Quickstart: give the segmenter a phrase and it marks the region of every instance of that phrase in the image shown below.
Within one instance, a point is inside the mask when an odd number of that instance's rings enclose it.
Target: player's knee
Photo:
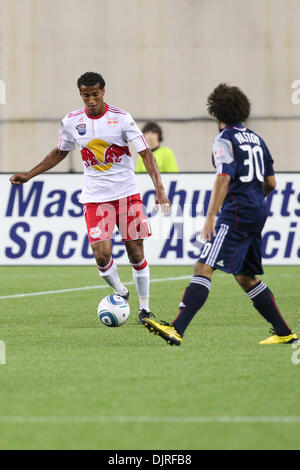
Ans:
[[[127,243],[126,246],[127,250],[128,258],[131,264],[137,264],[144,259],[144,254],[143,245],[140,240],[136,242],[138,243]]]
[[[143,251],[136,249],[138,250],[130,251],[132,252],[128,253],[128,257],[131,264],[137,264],[141,262],[144,258],[144,254]]]
[[[102,267],[106,266],[109,262],[111,257],[111,249],[100,244],[96,243],[92,245],[92,248],[96,262],[98,266]]]
[[[111,255],[106,254],[102,254],[96,257],[95,257],[97,265],[101,267],[106,267],[109,262],[111,258]]]
[[[242,289],[246,291],[246,290],[250,289],[256,285],[258,281],[258,277],[257,279],[256,276],[248,276],[240,274],[238,275],[236,275],[235,278],[239,284],[242,288]]]
[[[203,276],[210,278],[211,278],[213,270],[214,269],[210,266],[199,261],[195,264],[194,271],[194,275],[198,275]]]

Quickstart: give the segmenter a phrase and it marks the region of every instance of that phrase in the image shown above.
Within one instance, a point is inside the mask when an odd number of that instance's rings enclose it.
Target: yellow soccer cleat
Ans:
[[[145,318],[143,321],[144,326],[148,329],[150,333],[158,334],[160,336],[170,345],[174,345],[178,346],[182,343],[182,338],[173,326],[168,323],[164,322],[158,322],[149,318]]]
[[[260,341],[259,344],[287,344],[292,343],[298,340],[298,338],[296,334],[292,332],[291,333],[291,334],[287,336],[279,336],[275,334],[269,337],[264,340]]]

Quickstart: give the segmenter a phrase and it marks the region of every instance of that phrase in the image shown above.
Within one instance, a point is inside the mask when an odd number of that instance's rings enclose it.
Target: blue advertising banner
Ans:
[[[9,175],[3,173],[0,177],[1,204],[0,213],[0,235],[1,239],[0,260],[1,265],[43,265],[72,264],[77,265],[94,264],[93,255],[89,245],[82,207],[78,200],[81,189],[82,174],[49,174],[41,175],[23,185],[13,186],[9,181]],[[137,176],[145,211],[151,224],[153,235],[145,241],[145,253],[150,264],[164,265],[193,264],[198,259],[201,242],[200,235],[208,205],[215,175],[210,173],[190,174],[163,174],[162,178],[172,206],[171,215],[165,216],[155,206],[155,193],[150,176],[141,174]],[[300,173],[277,173],[277,189],[268,198],[269,216],[263,231],[263,264],[268,265],[299,265],[300,255]],[[119,264],[128,264],[125,247],[116,229],[113,241],[113,255]]]

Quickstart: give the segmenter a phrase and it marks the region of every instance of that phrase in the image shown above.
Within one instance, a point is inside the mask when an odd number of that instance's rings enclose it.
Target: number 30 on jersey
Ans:
[[[241,150],[248,152],[248,158],[244,160],[244,165],[248,165],[248,175],[244,176],[240,176],[240,180],[245,183],[251,182],[255,176],[260,182],[264,182],[264,157],[263,150],[258,144],[253,147],[250,145],[240,145]]]

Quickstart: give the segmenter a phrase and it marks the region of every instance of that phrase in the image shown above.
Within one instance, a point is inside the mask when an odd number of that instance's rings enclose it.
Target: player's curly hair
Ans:
[[[100,74],[92,72],[87,72],[82,75],[81,75],[77,81],[77,85],[80,91],[80,89],[81,85],[88,86],[93,86],[99,83],[100,87],[101,90],[105,87],[105,82],[103,78]]]
[[[246,95],[237,87],[228,85],[224,83],[220,83],[207,98],[207,107],[209,114],[217,119],[218,121],[226,124],[231,123],[237,123],[246,121],[250,114],[251,104]]]
[[[158,138],[159,142],[162,142],[163,138],[163,134],[162,129],[156,122],[147,122],[142,129],[142,133],[151,132],[158,134]]]

